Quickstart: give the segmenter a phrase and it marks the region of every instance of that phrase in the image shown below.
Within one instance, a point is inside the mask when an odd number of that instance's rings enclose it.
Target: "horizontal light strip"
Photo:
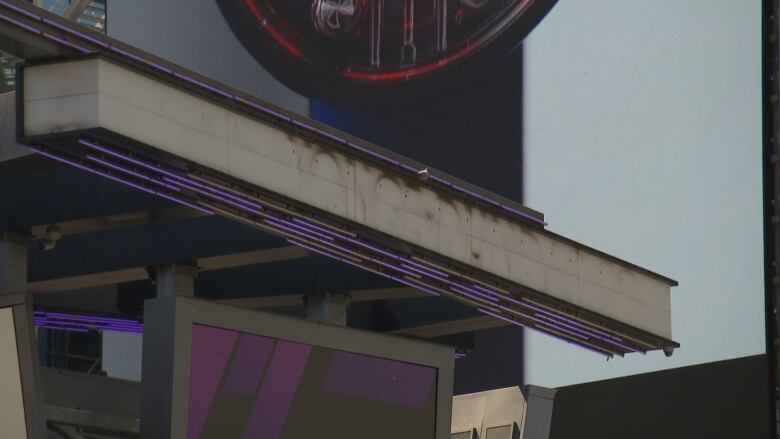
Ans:
[[[214,215],[214,212],[199,206],[161,192],[156,191],[109,174],[89,167],[79,163],[45,151],[39,148],[30,146],[30,149],[39,154],[63,163],[68,164],[77,168],[100,176],[111,180],[134,188],[175,202],[197,210],[210,215]]]

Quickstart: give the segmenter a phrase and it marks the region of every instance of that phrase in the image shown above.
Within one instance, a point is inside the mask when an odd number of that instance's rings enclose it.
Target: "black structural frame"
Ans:
[[[166,297],[146,300],[144,310],[145,331],[143,338],[143,354],[141,408],[141,437],[187,437],[187,410],[189,399],[192,333],[193,323],[295,342],[437,368],[435,439],[449,439],[454,370],[454,348],[439,344],[322,323],[266,312],[249,310],[192,298],[178,297]]]
[[[777,363],[775,342],[777,331],[776,296],[780,278],[780,268],[775,261],[780,249],[775,230],[780,224],[780,210],[778,204],[780,193],[780,173],[778,169],[780,157],[777,145],[777,137],[780,132],[780,109],[778,105],[778,76],[780,72],[780,56],[778,42],[778,0],[763,0],[762,21],[762,66],[763,158],[764,226],[765,302],[765,333],[767,365],[767,405],[770,437],[776,439],[778,435],[776,414],[778,397],[777,380]]]

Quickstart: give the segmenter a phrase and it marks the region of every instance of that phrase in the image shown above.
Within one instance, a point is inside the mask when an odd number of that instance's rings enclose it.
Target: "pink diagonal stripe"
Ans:
[[[273,344],[273,339],[265,337],[248,334],[242,334],[239,340],[233,360],[223,383],[223,391],[239,394],[250,395],[250,396],[255,394],[260,379],[270,356]]]
[[[205,423],[210,408],[237,337],[237,332],[200,325],[193,325],[192,332],[192,343],[190,385],[188,426],[188,439],[194,439],[198,437]]]
[[[251,413],[250,418],[243,436],[246,439],[278,439],[284,426],[288,413],[293,401],[311,350],[311,346],[302,344],[283,341],[279,341],[270,363]]]

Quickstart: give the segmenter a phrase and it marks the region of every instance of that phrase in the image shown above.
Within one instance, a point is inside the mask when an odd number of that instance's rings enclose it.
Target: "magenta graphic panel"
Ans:
[[[193,328],[188,431],[188,438],[298,439],[304,437],[365,438],[368,431],[373,439],[386,439],[402,437],[406,439],[433,439],[435,434],[437,372],[435,368],[228,330],[214,328],[195,324]]]

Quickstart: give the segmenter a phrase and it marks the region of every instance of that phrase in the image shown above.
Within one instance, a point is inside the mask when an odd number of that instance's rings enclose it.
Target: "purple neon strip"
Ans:
[[[77,50],[83,53],[90,53],[94,51],[83,47],[76,44],[50,34],[43,32],[42,31],[41,35],[49,39]]]
[[[371,261],[388,268],[413,277],[418,277],[418,274],[397,266],[393,265],[372,257],[368,257],[354,251],[331,242],[324,242],[318,239],[314,239],[317,241],[328,246],[330,246],[360,258],[367,258]],[[376,250],[383,254],[386,253],[396,259],[399,258],[396,256],[375,248],[369,245],[363,245],[367,248]],[[356,240],[349,238],[342,238],[351,242]]]
[[[146,60],[139,56],[131,53],[115,46],[110,46],[110,48],[109,49],[119,54],[141,63],[146,63]]]
[[[638,349],[620,342],[621,339],[610,335],[608,336],[601,335],[602,331],[590,328],[575,321],[555,314],[533,305],[518,300],[477,285],[473,286],[483,291],[493,294],[497,297],[519,305],[531,310],[541,318],[545,318],[545,322],[539,322],[549,326],[554,323],[556,327],[569,329],[561,329],[569,332],[575,331],[581,334],[585,334],[588,338],[592,337],[622,348],[632,352],[639,352],[644,354],[644,351]],[[540,321],[534,317],[533,320]]]
[[[203,82],[177,72],[173,72],[173,76],[200,87],[231,100],[234,96],[232,94],[225,92],[215,87],[209,85]]]
[[[36,317],[35,320],[37,321],[53,323],[60,325],[74,325],[101,328],[116,328],[136,330],[143,330],[143,325],[127,325],[110,323],[100,322],[94,322],[75,320],[40,317]]]
[[[363,247],[381,254],[394,259],[401,259],[401,257],[378,247],[367,243],[363,241],[349,237],[343,237],[343,239],[349,242]]]
[[[502,203],[500,207],[507,211],[520,216],[527,219],[540,224],[547,225],[543,221],[537,218],[519,210],[507,205],[503,204]]]
[[[30,32],[37,34],[42,34],[42,32],[35,28],[15,19],[0,14],[0,19],[6,21],[24,29]]]
[[[319,243],[325,245],[332,244],[327,241],[325,241],[316,236],[309,233],[305,231],[293,229],[282,224],[271,222],[267,219],[265,223],[272,227],[286,231],[290,233]],[[349,251],[353,254],[354,252]],[[338,246],[335,247],[339,248]]]
[[[347,145],[357,150],[370,155],[379,159],[390,163],[397,166],[400,165],[400,162],[396,160],[390,158],[366,148],[358,145],[351,142],[347,142]]]
[[[136,322],[113,322],[97,321],[93,319],[85,318],[73,318],[42,316],[35,315],[34,319],[43,321],[60,322],[70,324],[84,324],[102,326],[122,327],[129,328],[141,328],[144,326]]]
[[[69,324],[90,326],[118,328],[134,329],[143,330],[143,324],[131,323],[119,323],[103,322],[87,319],[77,319],[63,318],[49,317],[43,316],[45,317],[35,317],[35,319],[61,324]]]
[[[62,330],[66,331],[79,332],[88,332],[88,330],[86,329],[74,327],[62,327],[51,325],[36,325],[37,327],[45,329]]]
[[[452,183],[451,187],[456,190],[469,195],[473,197],[484,201],[495,206],[500,206],[500,203],[497,202],[486,197],[485,196]]]
[[[109,49],[123,56],[127,57],[143,64],[148,65],[167,74],[170,74],[174,71],[161,65],[145,59],[137,55],[133,54],[118,47],[114,46],[110,46]]]
[[[419,174],[420,170],[404,163],[400,163],[400,167],[403,169],[407,170],[415,174]]]
[[[537,314],[535,318],[536,321],[541,321],[542,324],[548,325],[554,325],[557,327],[564,328],[568,330],[576,333],[588,339],[592,338],[603,339],[591,333],[582,330],[566,323],[558,321],[547,316]],[[609,340],[603,340],[609,342]]]
[[[445,272],[435,268],[433,268],[417,262],[414,260],[405,257],[401,257],[401,259],[404,263],[412,265],[420,269],[435,275],[448,279],[450,278],[449,274]]]
[[[115,323],[136,323],[140,324],[139,320],[131,319],[125,319],[113,317],[108,317],[94,316],[78,314],[72,314],[49,311],[39,311],[35,310],[33,314],[40,316],[48,316],[64,318],[87,318],[94,319],[100,321]]]
[[[430,277],[445,283],[449,284],[453,283],[449,279],[442,277],[438,275],[427,272],[413,266],[403,263],[400,265],[405,268],[413,271],[419,274]]]
[[[41,17],[22,8],[12,4],[5,1],[0,1],[0,5],[1,4],[8,8],[27,16],[30,18],[37,20],[41,20]]]
[[[390,276],[386,276],[401,283],[412,287],[432,295],[437,296],[441,296],[440,293],[425,286],[420,284],[416,281],[408,280],[394,277]]]
[[[602,337],[607,337],[614,340],[621,341],[623,340],[621,339],[598,329],[588,327],[577,321],[561,315],[553,313],[535,305],[514,298],[506,294],[499,293],[493,290],[489,289],[475,283],[474,288],[497,296],[507,301],[521,306],[534,311],[536,313],[543,314],[571,325],[579,327],[587,331],[592,332],[595,337],[608,341],[612,341]]]
[[[310,125],[306,124],[294,119],[290,119],[292,124],[302,127],[315,132],[323,136],[339,143],[344,143],[348,142],[345,139],[335,135],[328,132],[314,127]]]
[[[76,36],[92,43],[106,49],[110,46],[107,43],[83,33],[74,30],[67,26],[58,23],[52,20],[46,18],[42,18],[42,21],[46,24],[48,24],[62,31],[72,35]]]
[[[312,230],[300,225],[278,218],[270,217],[265,220],[266,223],[279,227],[297,234],[298,233],[305,232],[309,236],[315,236],[321,239],[324,239],[328,241],[333,241],[334,238],[318,232],[319,231]]]
[[[287,241],[291,243],[314,252],[333,259],[349,264],[362,269],[366,270],[367,268],[359,264],[335,254],[326,251],[299,241],[298,239],[291,238],[287,238]]]
[[[288,122],[292,120],[290,117],[266,107],[251,101],[245,99],[239,96],[235,96],[234,99],[239,102],[246,105],[268,114],[272,115]]]
[[[615,341],[622,341],[621,338],[598,329],[589,327],[573,319],[571,319],[562,315],[556,314],[545,309],[530,303],[522,302],[524,306],[537,312],[537,313],[549,316],[554,319],[563,320],[571,324],[593,332],[597,334],[601,337]]]
[[[143,327],[121,327],[97,325],[92,325],[84,323],[64,321],[44,319],[34,319],[35,325],[40,327],[43,326],[57,326],[62,328],[83,330],[86,331],[91,329],[94,330],[102,330],[120,332],[124,332],[143,333]]]
[[[542,333],[548,336],[550,336],[571,344],[574,344],[582,348],[607,357],[610,358],[614,356],[612,353],[604,352],[576,342],[562,337],[556,334],[551,333],[544,331],[539,330],[525,325],[512,319],[506,317],[484,309],[478,308],[477,310],[483,313],[505,321],[509,323]]]
[[[495,306],[498,304],[479,296],[473,294],[467,291],[456,289],[458,287],[454,286],[449,289],[453,292],[453,294],[467,297],[479,303],[482,303],[489,306]]]
[[[314,247],[301,242],[295,239],[288,238],[287,241],[291,243],[327,257],[349,264],[361,269],[369,271],[373,273],[401,283],[415,288],[425,292],[436,296],[440,296],[439,293],[430,289],[407,281],[396,276],[377,271],[339,256]]]
[[[168,182],[179,186],[202,194],[217,200],[231,205],[235,207],[249,211],[254,214],[263,217],[268,217],[268,215],[252,207],[237,202],[215,193],[195,187],[187,183],[166,177],[162,178]]]
[[[180,188],[168,184],[132,170],[115,164],[99,158],[90,154],[87,154],[87,159],[94,161],[112,169],[134,176],[141,179],[173,190],[180,191]]]
[[[128,325],[141,325],[141,323],[135,320],[124,319],[105,317],[82,315],[68,314],[44,312],[43,314],[34,314],[37,316],[45,318],[82,321],[105,323],[105,324]]]
[[[264,206],[254,201],[242,196],[236,195],[226,191],[222,190],[215,186],[206,184],[202,184],[193,179],[186,177],[176,177],[181,180],[189,183],[196,187],[200,187],[204,189],[221,195],[225,197],[247,205],[256,209],[264,209]]]
[[[80,138],[79,143],[96,150],[120,159],[137,165],[176,179],[183,179],[183,177],[159,167],[155,166],[134,158],[119,153],[107,148],[86,140]]]
[[[483,301],[487,301],[492,304],[498,304],[498,299],[492,296],[481,293],[473,289],[457,284],[451,284],[451,289],[456,291],[463,292],[480,297],[481,297]]]
[[[211,215],[215,213],[199,206],[153,190],[103,172],[90,168],[79,163],[56,155],[45,152],[35,147],[29,147],[37,153],[50,158],[70,165],[82,170],[98,175],[148,193],[162,197],[205,213]]]
[[[292,221],[301,224],[305,225],[319,231],[323,233],[330,234],[337,237],[342,238],[344,234],[318,225],[309,221],[303,219],[297,218],[292,218]]]

